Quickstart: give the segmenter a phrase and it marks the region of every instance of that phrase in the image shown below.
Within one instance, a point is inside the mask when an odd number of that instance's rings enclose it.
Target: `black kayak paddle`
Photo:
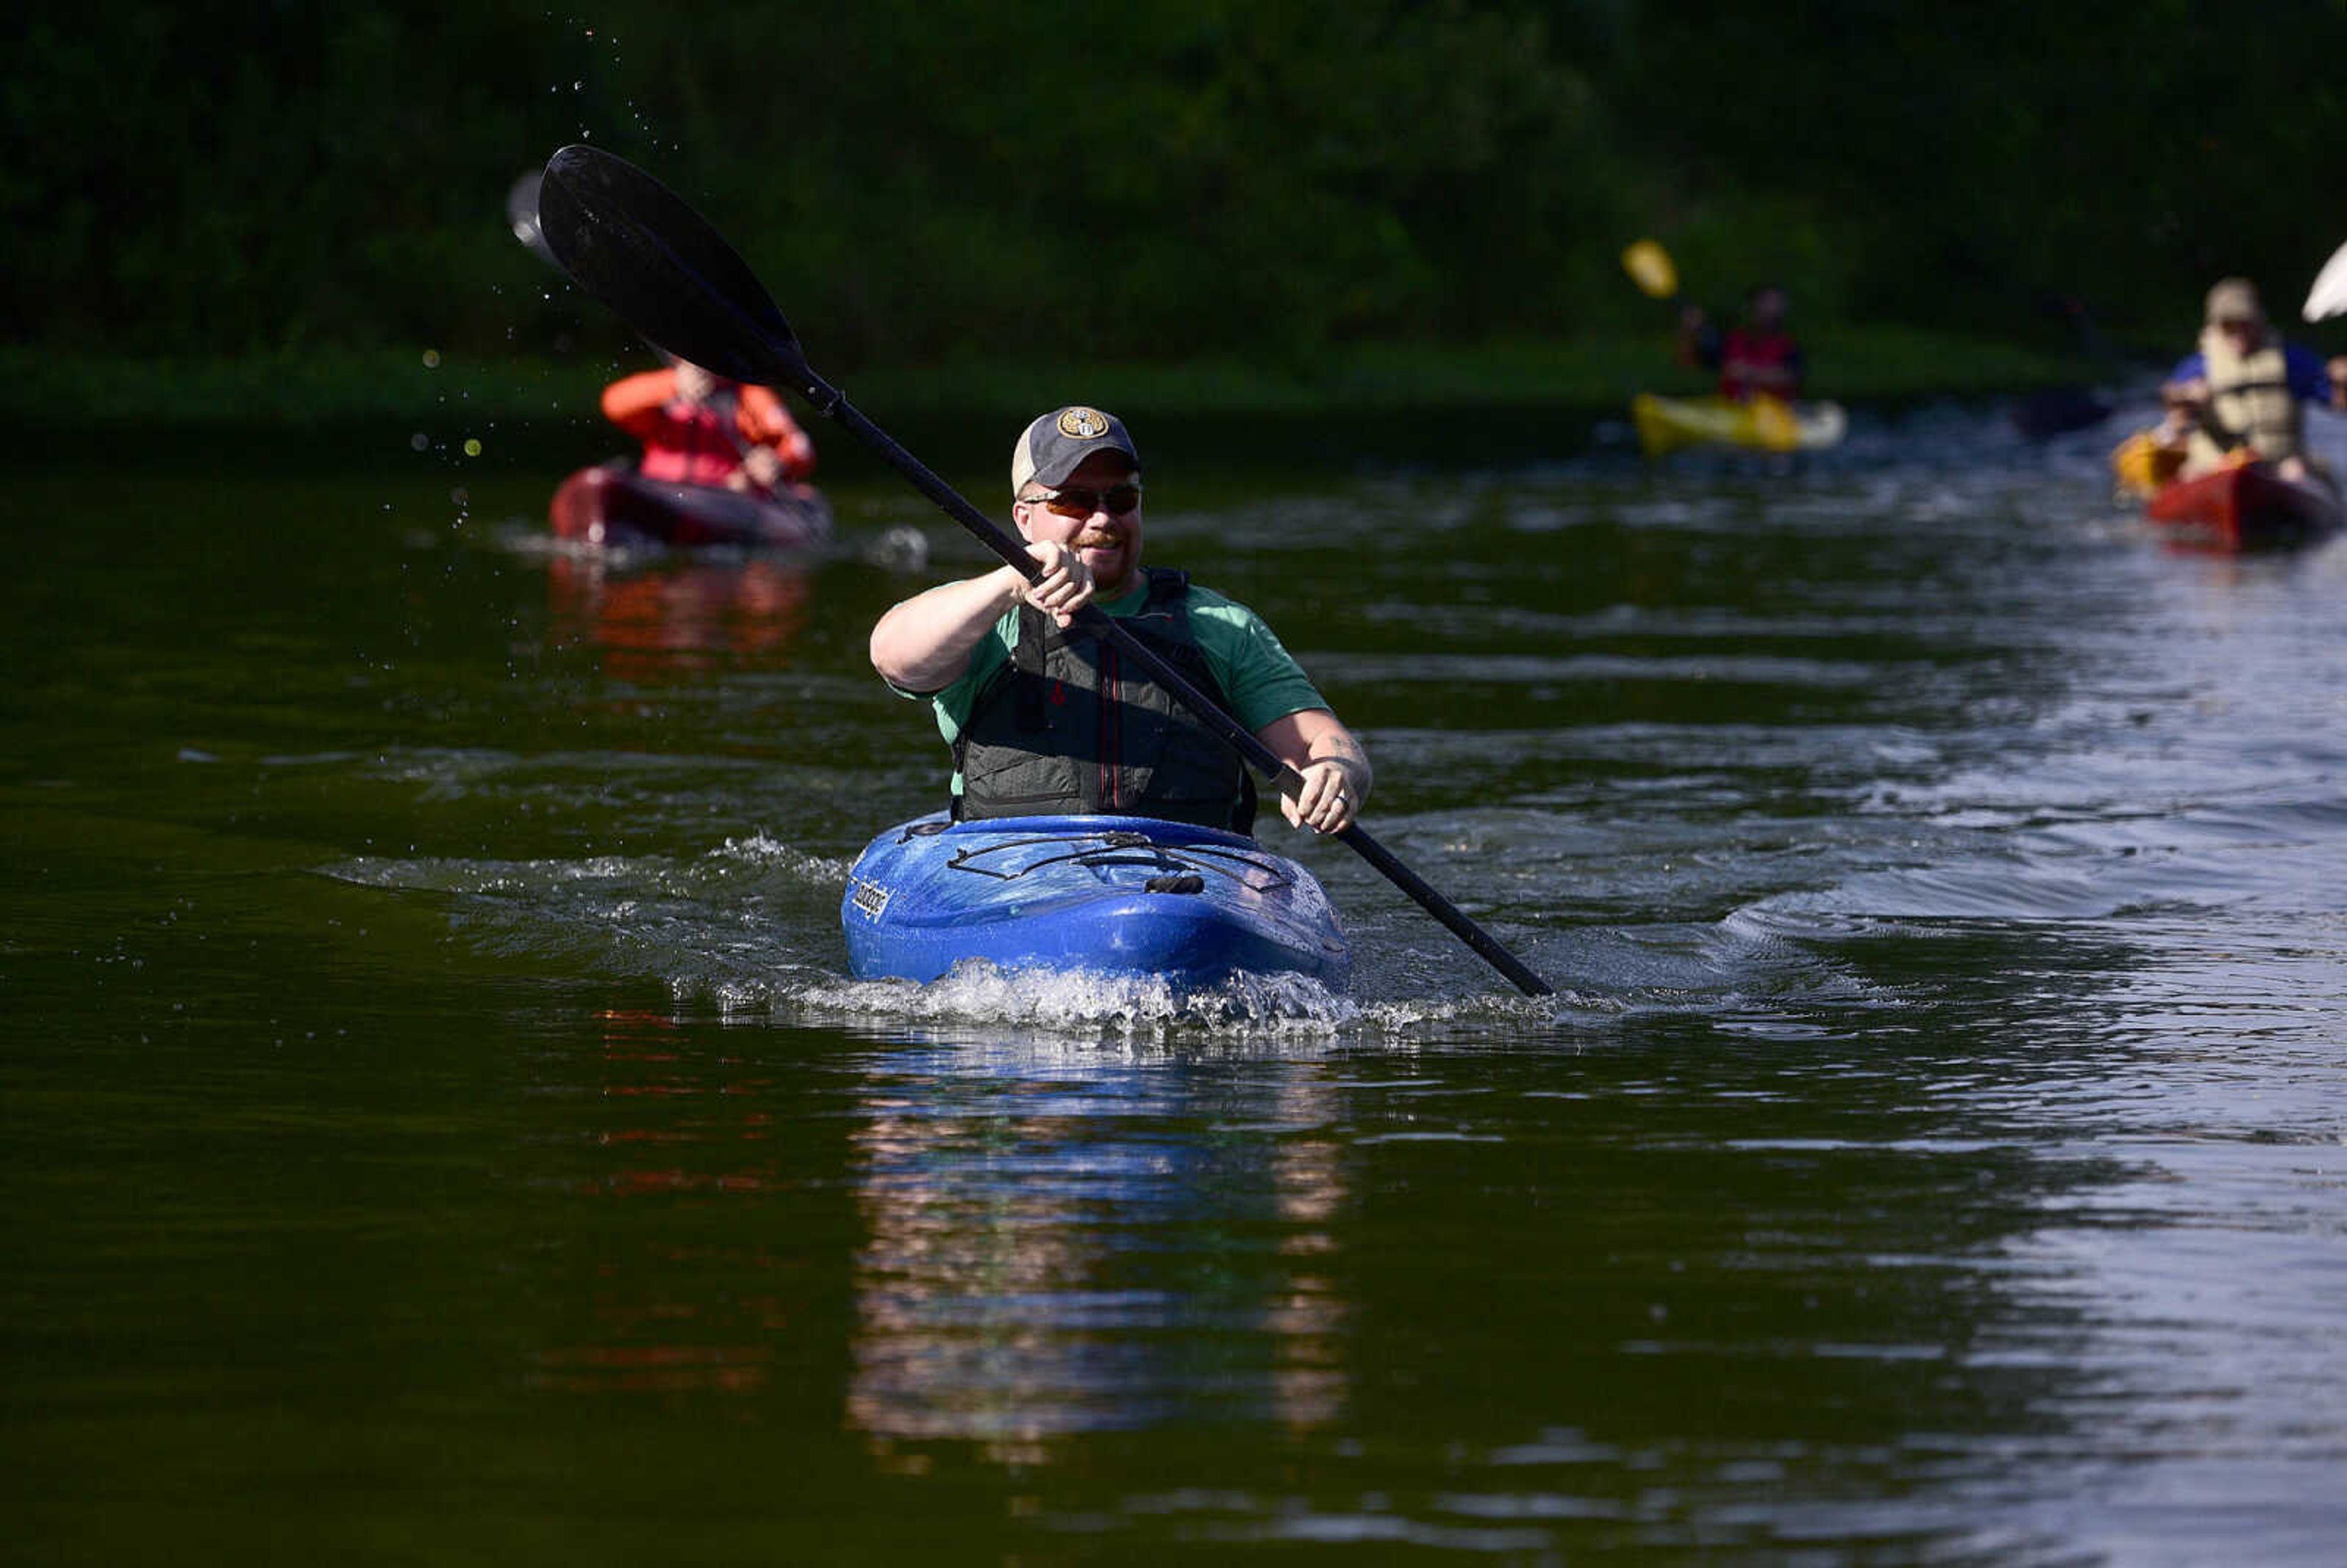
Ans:
[[[849,430],[993,553],[1032,582],[1043,569],[1021,545],[848,403],[809,366],[794,332],[759,281],[729,243],[691,207],[654,178],[620,157],[576,144],[557,151],[546,167],[539,191],[538,219],[543,239],[577,285],[655,345],[738,382],[794,387],[821,414]],[[1294,797],[1304,787],[1302,774],[1097,606],[1086,605],[1076,617],[1146,671],[1283,793]],[[1335,835],[1528,995],[1553,995],[1550,985],[1354,823]]]
[[[542,190],[542,170],[532,169],[521,174],[508,189],[506,208],[509,227],[516,239],[541,261],[559,272],[569,272],[545,237],[539,211]],[[746,464],[753,446],[737,427],[733,404],[715,408],[723,436],[744,461],[743,475],[758,494],[780,506],[791,507],[799,504],[795,497],[750,474]],[[678,357],[647,339],[648,343],[672,369]]]

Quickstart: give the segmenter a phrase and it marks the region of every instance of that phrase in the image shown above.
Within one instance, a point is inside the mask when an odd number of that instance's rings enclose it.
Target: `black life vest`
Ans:
[[[956,818],[973,820],[1026,815],[1111,814],[1153,816],[1247,834],[1257,804],[1253,778],[1227,743],[1191,717],[1179,699],[1102,637],[1079,623],[1063,630],[1049,617],[1022,602],[1011,660],[980,691],[954,745],[964,790],[953,804]],[[1229,703],[1197,644],[1187,614],[1188,578],[1178,569],[1144,568],[1149,590],[1142,609],[1118,623],[1226,712]]]

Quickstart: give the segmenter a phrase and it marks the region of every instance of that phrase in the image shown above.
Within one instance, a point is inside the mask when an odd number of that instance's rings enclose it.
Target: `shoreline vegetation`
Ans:
[[[1207,357],[1180,363],[1059,364],[1011,358],[925,366],[833,370],[814,349],[815,365],[885,428],[917,430],[957,448],[952,431],[977,428],[989,436],[972,450],[991,454],[995,434],[1043,408],[1076,398],[1236,441],[1250,425],[1365,430],[1362,456],[1391,451],[1393,436],[1420,423],[1430,436],[1482,427],[1503,449],[1532,429],[1548,429],[1559,451],[1584,447],[1594,422],[1624,415],[1632,394],[1700,395],[1709,378],[1672,363],[1668,337],[1659,334],[1478,345],[1358,343],[1285,364]],[[418,345],[406,350],[152,358],[0,348],[0,402],[20,457],[119,450],[125,430],[172,456],[312,441],[333,452],[364,432],[378,450],[384,430],[408,429],[416,450],[446,450],[489,461],[623,446],[597,411],[601,386],[650,361],[633,343],[612,348],[491,358]],[[2054,386],[2110,384],[2133,365],[1904,327],[1831,325],[1808,333],[1814,394],[1856,408],[2011,397]],[[822,422],[796,402],[792,406],[822,443]],[[1462,458],[1497,455],[1471,441]],[[827,460],[852,442],[825,442]]]
[[[886,5],[788,11],[600,0],[590,19],[541,5],[356,3],[334,8],[102,6],[20,28],[0,116],[24,147],[0,198],[20,243],[0,282],[13,449],[39,457],[292,463],[480,445],[464,462],[538,464],[615,446],[594,405],[602,380],[651,362],[642,344],[516,241],[512,213],[555,149],[584,141],[633,161],[710,218],[803,329],[816,369],[933,465],[1054,404],[1079,398],[1124,409],[1215,460],[1477,464],[1577,452],[1640,391],[1699,392],[1666,344],[1675,313],[1624,276],[1622,248],[1643,236],[1669,248],[1688,300],[1724,318],[1762,281],[1789,288],[1819,394],[1874,415],[1933,398],[1994,398],[2132,375],[2112,340],[2172,363],[2191,345],[2208,285],[2228,274],[2256,279],[2278,318],[2340,240],[2305,194],[2331,188],[2347,5],[2306,6],[2259,27],[2207,8],[1987,4],[1951,10],[1515,0],[1133,0],[1116,13],[1113,84],[1074,63],[1061,7]],[[861,456],[829,442],[825,475],[856,472]]]

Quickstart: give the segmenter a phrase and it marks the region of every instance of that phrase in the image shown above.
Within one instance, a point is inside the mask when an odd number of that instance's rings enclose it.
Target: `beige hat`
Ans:
[[[2207,296],[2205,320],[2211,325],[2226,321],[2249,320],[2262,323],[2265,317],[2255,286],[2247,279],[2235,277],[2222,280],[2211,288]]]

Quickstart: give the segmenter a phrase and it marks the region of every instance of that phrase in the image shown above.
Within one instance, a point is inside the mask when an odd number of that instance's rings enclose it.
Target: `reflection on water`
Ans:
[[[1327,1427],[1341,1413],[1346,1388],[1341,1337],[1348,1307],[1327,1273],[1337,1245],[1327,1225],[1347,1196],[1339,1147],[1325,1133],[1334,1098],[1325,1073],[1306,1063],[1278,1063],[1276,1085],[1251,1092],[1244,1128],[1213,1130],[1201,1087],[1169,1062],[1068,1055],[1039,1073],[1033,1056],[1013,1063],[1000,1051],[900,1052],[872,1087],[855,1143],[863,1163],[856,1192],[867,1238],[855,1263],[856,1320],[846,1417],[896,1468],[926,1469],[928,1441],[962,1439],[997,1464],[1051,1465],[1068,1441],[1089,1432],[1214,1419],[1270,1420],[1293,1436]],[[1205,1253],[1166,1245],[1168,1236],[1197,1230],[1222,1239]],[[1202,1365],[1199,1334],[1226,1347]]]
[[[778,1267],[766,1249],[746,1239],[714,1256],[686,1244],[656,1245],[597,1259],[582,1302],[589,1335],[582,1341],[547,1346],[529,1352],[529,1387],[572,1395],[753,1395],[766,1388],[775,1358],[768,1338],[789,1320],[777,1296],[732,1285],[713,1297],[704,1288],[712,1278],[756,1280]],[[766,1150],[776,1129],[762,1101],[772,1084],[742,1061],[686,1064],[687,1045],[668,1016],[647,1011],[606,1009],[596,1017],[602,1039],[597,1093],[610,1106],[610,1117],[591,1134],[599,1153],[592,1173],[571,1190],[594,1203],[614,1204],[762,1192],[779,1178]],[[634,1108],[639,1102],[692,1104],[689,1112]]]
[[[753,668],[778,658],[804,626],[811,607],[811,576],[806,565],[769,558],[616,569],[604,558],[555,553],[547,561],[548,600],[553,615],[551,640],[557,647],[575,645],[597,651],[610,678],[636,682],[682,679],[727,664]]]

